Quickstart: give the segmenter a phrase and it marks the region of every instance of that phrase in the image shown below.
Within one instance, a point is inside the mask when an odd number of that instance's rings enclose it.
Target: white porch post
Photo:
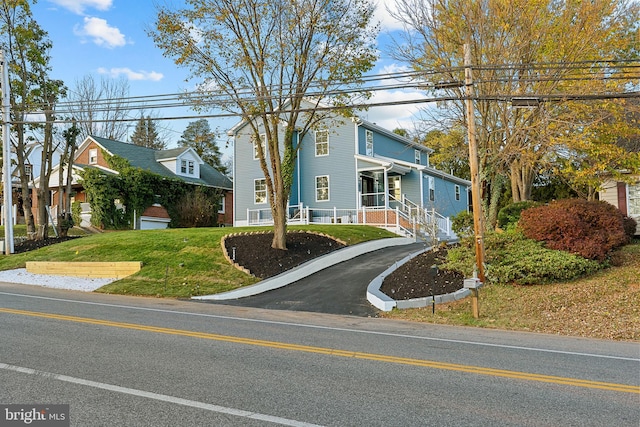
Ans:
[[[420,208],[424,208],[424,173],[421,169],[420,174]]]
[[[386,168],[382,170],[385,172],[383,174],[384,178],[384,192],[385,210],[389,208],[389,189],[388,176],[388,172]],[[386,221],[385,219],[385,223],[386,225]]]

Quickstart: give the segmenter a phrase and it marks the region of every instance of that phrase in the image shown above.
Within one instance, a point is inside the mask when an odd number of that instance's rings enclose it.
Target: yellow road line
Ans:
[[[0,308],[0,312],[11,314],[28,316],[119,328],[166,334],[265,347],[310,353],[324,354],[334,356],[424,367],[516,379],[588,388],[640,394],[640,387],[636,386],[579,379],[497,369],[408,358],[311,346],[230,336],[217,334],[150,326],[80,317],[5,308]]]

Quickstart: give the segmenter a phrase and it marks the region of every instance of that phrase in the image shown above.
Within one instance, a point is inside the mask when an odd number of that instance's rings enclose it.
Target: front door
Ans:
[[[388,179],[388,189],[390,197],[390,201],[391,203],[395,201],[400,202],[402,201],[401,182],[401,176],[389,176]]]
[[[361,175],[362,199],[362,205],[368,207],[375,206],[375,185],[374,178],[369,176]]]

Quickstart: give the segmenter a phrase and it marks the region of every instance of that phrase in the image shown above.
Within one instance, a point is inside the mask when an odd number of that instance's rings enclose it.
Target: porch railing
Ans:
[[[383,205],[363,206],[359,209],[340,209],[336,207],[325,209],[314,209],[302,204],[288,206],[287,213],[287,224],[366,224],[391,229],[400,234],[414,237],[417,230],[421,229],[425,234],[433,234],[428,230],[433,230],[435,234],[443,234],[450,237],[452,233],[450,219],[442,215],[433,209],[425,209],[403,197],[403,200],[398,200],[389,195],[389,209]],[[248,226],[270,225],[274,223],[270,208],[263,209],[247,209]],[[362,198],[371,196],[379,197],[381,193],[362,194]]]

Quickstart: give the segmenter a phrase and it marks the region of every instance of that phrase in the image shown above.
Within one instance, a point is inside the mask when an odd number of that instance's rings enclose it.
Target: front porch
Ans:
[[[441,239],[454,237],[451,227],[450,219],[439,214],[435,210],[425,211],[393,199],[392,203],[395,207],[375,206],[363,206],[358,209],[342,209],[335,207],[328,209],[317,209],[301,204],[288,207],[287,224],[292,225],[325,224],[343,225],[354,224],[371,225],[389,230],[401,236],[416,238],[422,234],[431,237],[435,234]],[[273,224],[273,218],[270,209],[247,209],[248,226],[261,226]],[[361,197],[370,198],[372,194],[365,194]]]

